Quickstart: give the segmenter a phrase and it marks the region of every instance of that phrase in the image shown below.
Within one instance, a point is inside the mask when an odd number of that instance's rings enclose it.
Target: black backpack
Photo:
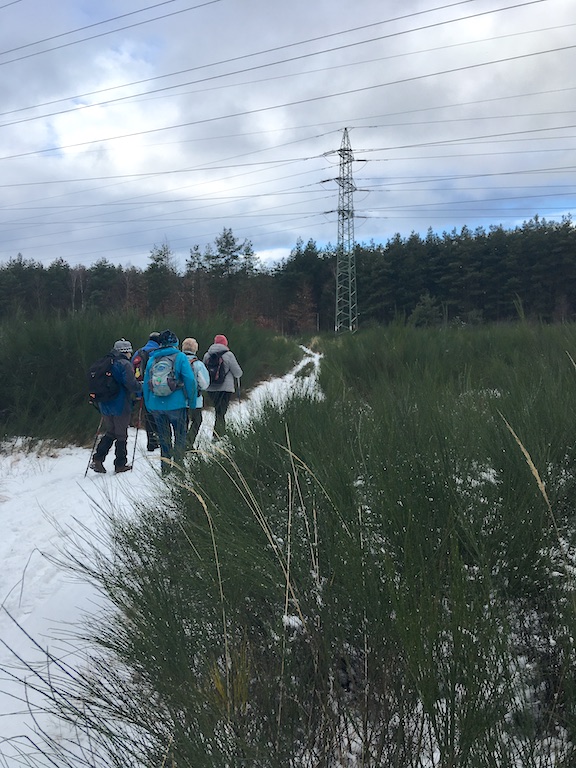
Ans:
[[[205,364],[210,377],[210,384],[219,384],[223,382],[227,372],[222,357],[228,350],[223,350],[221,351],[213,351],[208,354]]]
[[[112,375],[112,365],[115,359],[113,355],[109,353],[90,365],[87,375],[90,402],[94,404],[111,400],[115,398],[120,391],[121,386]]]

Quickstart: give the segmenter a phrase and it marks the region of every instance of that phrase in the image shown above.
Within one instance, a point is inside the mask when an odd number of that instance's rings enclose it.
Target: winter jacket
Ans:
[[[174,347],[161,347],[151,352],[146,368],[143,385],[144,402],[148,411],[164,411],[182,409],[188,407],[195,408],[197,387],[193,372],[186,355]],[[174,374],[177,381],[184,384],[184,388],[179,388],[167,396],[158,396],[153,393],[149,385],[150,372],[156,359],[169,355],[175,355],[174,368]]]
[[[210,384],[206,391],[221,391],[233,393],[235,390],[234,378],[241,379],[243,372],[235,357],[234,353],[229,350],[229,348],[222,344],[215,343],[210,346],[203,359],[204,364],[206,364],[209,356],[212,352],[219,352],[223,351],[222,359],[226,373],[222,383],[214,384]]]
[[[207,389],[210,383],[209,373],[204,364],[193,352],[185,352],[193,371],[196,380],[197,392],[196,408],[203,408],[203,399],[201,391]]]
[[[139,395],[142,391],[142,384],[135,377],[133,367],[131,361],[127,359],[125,355],[112,350],[111,354],[114,359],[111,370],[113,378],[121,385],[119,393],[114,399],[100,402],[99,407],[100,412],[104,415],[113,416],[118,416],[125,412],[130,411],[132,406],[132,395]]]

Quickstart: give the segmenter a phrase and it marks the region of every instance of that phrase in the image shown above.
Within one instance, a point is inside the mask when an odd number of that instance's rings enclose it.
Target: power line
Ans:
[[[47,42],[57,39],[105,24],[145,12],[161,6],[176,2],[176,0],[164,0],[164,1],[141,9],[103,20],[55,35],[28,43],[9,49],[0,52],[0,56]],[[118,30],[111,30],[109,34]],[[14,0],[18,2],[21,0]],[[0,6],[1,8],[7,6]]]
[[[424,178],[422,177],[398,180],[388,179],[386,183],[386,187],[390,188],[421,183],[432,183],[440,181],[459,181],[463,179],[468,179],[492,177],[514,176],[522,174],[531,175],[539,175],[545,173],[563,173],[574,170],[573,166],[561,166],[559,167],[552,167],[525,169],[516,169],[512,171],[503,171],[496,173],[482,173],[436,176]],[[151,195],[139,196],[117,204],[127,205],[137,200],[141,201],[143,197],[151,197]],[[169,203],[171,201],[165,198],[163,193],[154,193],[163,204]],[[275,196],[275,192],[258,195],[254,195],[251,197],[263,197],[268,198],[271,194]],[[211,205],[222,203],[221,198],[216,198],[216,201],[212,200]],[[182,197],[171,202],[183,203]],[[275,180],[258,183],[275,183],[279,179],[273,179]],[[69,194],[77,195],[77,191]],[[313,188],[316,185],[306,185]],[[67,195],[59,195],[59,197],[63,197]],[[206,200],[206,194],[202,197]],[[291,178],[296,176],[292,173]],[[296,175],[304,175],[301,173]]]
[[[306,162],[323,158],[332,151],[328,153],[271,160],[262,160],[246,163],[207,165],[128,174],[111,174],[100,176],[87,176],[83,177],[8,183],[0,184],[0,188],[10,188],[40,186],[47,186],[56,183],[61,184],[84,183],[92,181],[135,179],[223,170],[264,166],[283,166],[289,164]],[[433,142],[406,144],[395,146],[356,150],[357,154],[381,151],[391,152],[398,149],[417,148],[424,146],[446,145],[450,147],[454,143],[461,143],[466,141],[475,142],[482,140],[489,140],[491,144],[498,137],[524,134],[528,131],[517,131],[511,133],[482,135],[448,139]],[[503,152],[493,152],[471,153],[455,155],[451,153],[449,157],[453,159],[457,157],[482,157],[501,154],[533,154],[537,152],[551,152],[566,151],[567,147],[562,148],[531,150],[507,150]],[[417,156],[398,158],[371,159],[370,162],[389,162],[402,160],[447,159],[445,154],[435,156]],[[528,133],[547,131],[568,127],[575,128],[576,124],[568,126],[559,126],[542,129],[531,129]],[[545,168],[541,171],[549,172],[556,169]],[[563,136],[554,138],[561,140],[568,138]]]
[[[457,0],[459,1],[446,5],[440,6],[436,8],[411,13],[400,16],[384,21],[358,27],[347,31],[358,31],[369,27],[394,21],[402,20],[424,14],[446,9],[460,5],[464,5],[471,2],[475,2],[478,0]],[[257,53],[247,54],[229,59],[219,63],[227,63],[256,55],[267,53],[296,45],[312,42],[341,34],[343,34],[341,31],[340,32],[328,34],[302,42],[289,44],[262,51]],[[129,28],[161,19],[163,19],[175,14],[167,14],[140,23],[110,31],[103,34],[111,34],[117,31],[122,31]],[[42,53],[50,52],[66,46],[64,45],[38,52],[30,55],[38,55]],[[165,75],[136,82],[145,82],[163,77],[169,77],[179,73],[174,73],[169,75]],[[179,11],[176,13],[181,13],[186,11],[195,9],[197,7],[203,7],[201,5]],[[94,39],[90,37],[75,42],[79,43]],[[62,34],[63,36],[79,30],[73,30]],[[21,60],[19,59],[13,59],[12,61],[2,63],[11,63]],[[547,2],[547,0],[533,0],[533,2]],[[183,72],[192,71],[197,68],[193,68],[191,69],[183,70]],[[212,0],[212,2],[218,2],[221,0]],[[208,5],[212,3],[208,2],[203,5]],[[38,44],[38,40],[36,43],[32,43],[29,45]],[[215,64],[210,65],[203,65],[206,66],[215,66]],[[25,56],[21,59],[28,58],[28,56]],[[83,94],[87,96],[92,94]],[[115,86],[118,87],[125,87],[123,86]]]
[[[98,107],[114,105],[121,102],[136,100],[137,104],[149,101],[152,97],[159,98],[154,94],[163,94],[192,85],[196,85],[282,64],[311,56],[337,51],[348,46],[339,47],[318,52],[301,57],[296,57],[235,71],[230,73],[225,73],[139,93],[87,104],[81,104],[65,109],[33,116],[0,124],[0,128],[44,119],[50,117],[79,112]],[[304,71],[300,70],[296,72],[237,83],[215,86],[197,91],[186,91],[176,95],[183,98],[193,93],[206,93],[212,90],[228,88],[236,88],[242,85],[253,85],[259,83],[298,77],[304,77],[315,73],[363,65],[400,57],[440,51],[453,47],[468,45],[474,45],[480,42],[487,42],[532,34],[536,31],[528,31],[460,43],[452,46],[445,46],[361,61],[336,65],[317,69]],[[35,108],[27,107],[0,113],[0,117]],[[548,30],[576,26],[575,23],[548,28]],[[462,120],[480,120],[493,119],[489,117],[478,117],[474,118],[462,118]],[[538,33],[545,30],[537,30]]]
[[[364,125],[356,124],[368,120],[429,112],[434,111],[496,103],[513,99],[521,99],[563,93],[576,90],[576,86],[568,86],[560,89],[548,89],[534,92],[510,94],[505,96],[452,103],[444,103],[429,107],[424,107],[385,114],[354,118],[345,120],[349,124],[355,124],[355,130],[369,130],[394,126],[403,124]],[[194,138],[182,139],[175,142],[160,142],[144,145],[147,147],[164,146],[213,141],[225,139],[239,138],[283,132],[301,130],[316,127],[318,123],[301,125],[284,125],[278,128],[237,133],[202,136]],[[462,118],[462,120],[495,119],[502,116],[497,115],[493,117],[484,117]],[[342,120],[324,121],[321,125],[340,125]],[[560,114],[553,112],[545,112],[543,113],[533,113],[529,116]],[[334,131],[328,131],[308,138],[319,138]],[[286,146],[290,143],[297,143],[307,139],[298,139],[280,146]],[[450,122],[459,120],[455,118],[445,121]],[[442,121],[426,121],[427,124]],[[417,125],[417,123],[406,123],[406,125]],[[372,163],[380,160],[371,159]]]
[[[0,125],[2,127],[39,119],[98,106],[102,106],[190,86],[249,72],[298,61],[304,59],[336,52],[349,48],[364,45],[415,32],[428,31],[433,28],[461,22],[524,6],[547,1],[549,0],[529,0],[520,4],[483,12],[410,29],[322,50],[242,69],[210,76],[196,80],[111,99],[87,105],[77,105],[72,108],[58,111]],[[382,21],[371,24],[277,47],[213,63],[201,65],[172,73],[86,93],[0,113],[2,116],[50,105],[64,101],[76,100],[90,96],[161,79],[171,77],[273,52],[360,30],[369,27],[382,25],[391,21]],[[494,38],[498,39],[526,34],[528,32],[521,32]],[[456,46],[450,45],[424,51],[444,50]],[[476,0],[463,0],[468,3]],[[413,55],[422,52],[414,52],[408,55]],[[535,30],[540,32],[545,30]],[[471,41],[476,43],[481,41]]]
[[[172,125],[110,137],[94,139],[67,145],[53,147],[0,157],[0,160],[12,159],[81,147],[93,144],[151,134],[209,123],[286,108],[369,91],[410,82],[453,74],[464,71],[545,55],[576,49],[576,44],[546,50],[517,55],[489,61],[457,67],[430,73],[401,78],[397,80],[357,88],[283,103],[219,116],[200,119]]]
[[[208,0],[197,5],[138,22],[94,35],[75,41],[64,43],[58,46],[0,62],[0,66],[13,63],[27,59],[46,53],[73,46],[88,41],[100,38],[117,32],[122,31],[181,14],[223,1],[223,0]],[[33,42],[31,45],[37,44]]]

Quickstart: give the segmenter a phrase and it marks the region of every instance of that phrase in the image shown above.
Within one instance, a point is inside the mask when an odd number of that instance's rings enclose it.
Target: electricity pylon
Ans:
[[[356,272],[354,246],[354,218],[353,193],[356,188],[353,181],[352,168],[353,156],[348,134],[348,129],[344,128],[341,146],[339,151],[340,159],[338,183],[339,187],[338,212],[338,230],[336,280],[336,302],[335,329],[336,333],[347,331],[356,332],[358,325],[358,317],[356,283]]]

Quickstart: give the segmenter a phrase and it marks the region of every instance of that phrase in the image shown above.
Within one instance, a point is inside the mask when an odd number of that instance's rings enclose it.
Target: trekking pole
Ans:
[[[240,403],[241,397],[241,379],[237,377],[236,382],[237,386],[236,389],[236,393],[238,398],[238,402]]]
[[[84,478],[86,477],[91,464],[97,440],[99,435],[103,420],[103,416],[101,415],[94,439],[90,454],[89,461],[84,474]]]
[[[134,463],[137,443],[138,438],[138,434],[141,424],[141,417],[143,405],[143,397],[140,397],[140,401],[139,405],[137,422],[136,427],[136,433],[133,452],[132,461],[132,468]]]

